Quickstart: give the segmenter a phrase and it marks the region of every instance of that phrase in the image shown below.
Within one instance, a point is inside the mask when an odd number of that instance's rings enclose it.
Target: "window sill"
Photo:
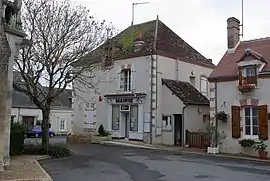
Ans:
[[[259,141],[259,137],[254,135],[255,136],[246,135],[242,136],[243,137],[239,140],[246,139],[250,139],[255,141]]]

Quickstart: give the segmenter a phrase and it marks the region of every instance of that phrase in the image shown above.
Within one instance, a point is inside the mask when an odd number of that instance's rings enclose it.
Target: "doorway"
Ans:
[[[122,116],[124,125],[124,134],[125,138],[129,138],[130,124],[130,113],[128,112],[122,112]]]
[[[182,139],[183,135],[182,122],[182,114],[175,114],[174,117],[174,143],[176,146],[180,146],[184,145],[182,143],[183,137]]]

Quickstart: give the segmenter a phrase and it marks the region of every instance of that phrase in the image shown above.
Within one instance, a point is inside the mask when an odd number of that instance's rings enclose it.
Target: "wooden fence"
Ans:
[[[210,145],[210,141],[211,141],[210,137],[203,132],[191,132],[187,130],[186,131],[186,145],[189,145],[189,147],[205,149],[206,147]]]

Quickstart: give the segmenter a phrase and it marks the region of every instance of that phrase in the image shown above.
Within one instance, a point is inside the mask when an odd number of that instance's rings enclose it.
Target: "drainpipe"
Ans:
[[[215,147],[217,147],[218,143],[217,144],[218,130],[218,121],[216,116],[215,117],[215,138],[216,142],[215,140],[216,144],[215,142]],[[217,82],[215,82],[215,115],[217,114],[218,110],[217,109]]]
[[[151,57],[150,69],[150,73],[151,71],[150,76],[150,99],[149,103],[150,107],[150,121],[149,119],[150,123],[150,144],[152,144],[152,131],[153,133],[152,128],[153,130],[152,126],[153,122],[152,124],[152,117],[153,113],[152,112],[152,100],[153,96],[152,94],[152,90],[153,76],[152,77],[153,73],[153,65],[152,67],[154,59],[153,56],[153,52],[151,52],[150,59]]]
[[[182,129],[184,129],[184,131],[182,133],[182,142],[183,140],[182,145],[186,144],[184,143],[186,138],[184,140],[185,135],[184,137],[185,133],[184,125],[185,127],[184,121],[185,113],[184,115],[185,110],[188,106],[189,105],[185,105],[182,109]]]

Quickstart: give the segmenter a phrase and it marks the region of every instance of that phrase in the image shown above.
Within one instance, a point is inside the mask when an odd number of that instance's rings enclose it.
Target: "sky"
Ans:
[[[242,18],[241,7],[242,0],[71,0],[76,4],[80,4],[87,7],[97,20],[104,20],[113,24],[115,28],[121,31],[131,25],[132,15],[132,2],[149,2],[149,4],[140,5],[136,6],[134,22],[136,24],[156,19],[158,14],[160,20],[164,23],[189,44],[207,58],[212,59],[214,64],[217,64],[227,49],[227,25],[226,20],[230,17],[235,17],[241,20]],[[270,15],[269,10],[270,4],[270,0],[244,0],[244,35],[242,40],[246,40],[266,37],[270,36]]]

